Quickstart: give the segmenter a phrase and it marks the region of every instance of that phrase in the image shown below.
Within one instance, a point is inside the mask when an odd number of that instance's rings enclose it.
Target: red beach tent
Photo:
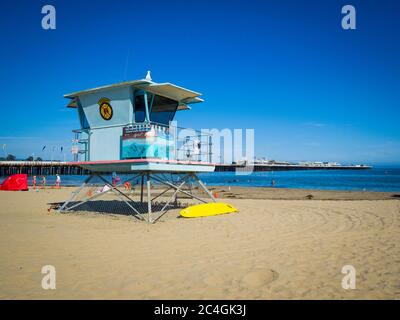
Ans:
[[[0,190],[5,191],[27,191],[28,189],[28,181],[27,174],[14,174],[5,179],[1,185],[0,186]]]

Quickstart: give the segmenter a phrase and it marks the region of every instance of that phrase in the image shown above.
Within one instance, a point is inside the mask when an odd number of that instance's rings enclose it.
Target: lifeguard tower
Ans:
[[[145,79],[124,82],[77,92],[65,95],[65,98],[71,99],[67,107],[76,109],[79,117],[81,129],[74,131],[75,136],[73,143],[74,164],[89,170],[90,174],[79,188],[73,192],[72,197],[60,206],[59,212],[75,211],[102,196],[113,194],[123,201],[127,210],[136,218],[152,223],[156,221],[172,207],[176,206],[178,195],[201,202],[215,201],[214,197],[198,177],[197,173],[214,171],[215,167],[211,162],[211,136],[198,131],[178,127],[174,119],[176,112],[190,110],[189,105],[203,102],[200,93],[169,83],[156,83],[152,81],[149,71]],[[132,185],[137,187],[137,193],[129,189]],[[94,184],[93,179],[97,179],[98,183]],[[146,198],[143,197],[146,188]]]

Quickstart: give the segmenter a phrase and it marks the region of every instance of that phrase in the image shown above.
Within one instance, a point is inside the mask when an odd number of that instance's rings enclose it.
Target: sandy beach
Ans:
[[[220,188],[216,190],[221,201],[229,202],[239,209],[239,213],[205,218],[189,219],[178,218],[178,210],[172,210],[158,223],[150,225],[128,216],[84,212],[63,214],[48,210],[48,203],[66,200],[71,188],[21,192],[0,192],[0,299],[400,299],[400,196],[390,193],[314,191],[307,190]],[[41,286],[43,265],[53,265],[56,269],[56,290],[44,290]],[[346,290],[340,285],[344,276],[341,272],[343,265],[353,265],[357,273],[355,290]]]

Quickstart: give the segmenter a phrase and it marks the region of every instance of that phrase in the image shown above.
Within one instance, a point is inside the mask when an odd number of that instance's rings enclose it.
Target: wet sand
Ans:
[[[400,202],[397,194],[389,193],[317,191],[261,188],[219,188],[214,189],[223,200],[239,208],[239,213],[205,218],[187,219],[178,218],[179,210],[172,210],[153,226],[139,221],[129,216],[92,213],[77,213],[61,214],[54,211],[47,212],[50,203],[67,199],[71,189],[18,192],[0,192],[0,299],[263,299],[400,299]],[[43,290],[41,268],[45,265],[53,265],[56,269],[56,290]],[[344,276],[341,272],[343,265],[353,265],[356,270],[356,290],[346,290],[340,285]]]
[[[356,191],[341,191],[297,189],[275,188],[254,188],[232,187],[224,186],[226,187],[213,187],[209,188],[214,192],[217,192],[221,198],[256,199],[269,199],[292,200],[300,200],[309,199],[318,200],[377,200],[400,199],[400,192],[378,192]]]

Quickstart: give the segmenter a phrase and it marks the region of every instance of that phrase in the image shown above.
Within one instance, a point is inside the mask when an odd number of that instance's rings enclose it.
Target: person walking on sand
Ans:
[[[34,191],[35,189],[36,191],[37,179],[36,175],[35,174],[33,177],[32,183]]]
[[[59,174],[56,174],[56,188],[59,189],[61,185],[61,179]]]
[[[42,179],[42,186],[44,190],[46,187],[46,178],[43,174]]]

